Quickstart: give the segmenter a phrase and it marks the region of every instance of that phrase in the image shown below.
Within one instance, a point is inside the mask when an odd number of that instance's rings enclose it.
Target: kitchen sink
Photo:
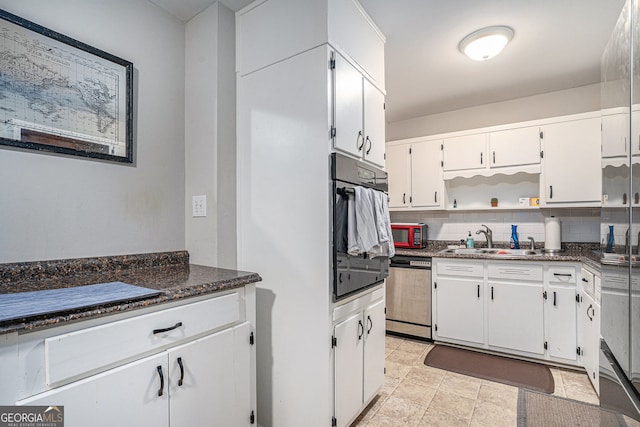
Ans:
[[[519,256],[541,256],[543,251],[528,249],[512,249],[490,248],[451,248],[440,251],[439,253],[444,254],[474,255],[480,255],[496,257]]]
[[[603,259],[608,260],[612,260],[627,261],[629,260],[629,256],[625,254],[609,253],[602,253],[601,255]],[[640,259],[640,256],[636,255],[632,255],[631,258],[632,261],[636,261],[636,260]]]

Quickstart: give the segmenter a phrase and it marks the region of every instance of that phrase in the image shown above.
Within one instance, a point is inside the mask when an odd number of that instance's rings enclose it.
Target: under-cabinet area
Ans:
[[[581,263],[563,262],[507,261],[439,258],[433,258],[433,328],[434,340],[456,344],[564,365],[584,366],[583,354],[592,358],[599,348],[593,337],[596,332],[591,328],[586,339],[582,330],[593,325],[585,325],[582,318],[587,308],[592,319],[596,309],[593,303],[585,304],[584,279],[593,285],[595,278],[584,273]],[[589,298],[595,298],[594,293],[588,293]],[[588,370],[594,371],[594,366],[590,364]]]

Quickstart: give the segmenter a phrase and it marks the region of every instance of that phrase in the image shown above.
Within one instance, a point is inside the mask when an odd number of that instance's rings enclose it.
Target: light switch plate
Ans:
[[[192,217],[206,217],[206,195],[201,195],[197,196],[192,196]]]

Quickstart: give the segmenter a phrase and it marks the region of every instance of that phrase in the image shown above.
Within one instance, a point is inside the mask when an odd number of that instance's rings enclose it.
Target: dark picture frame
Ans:
[[[45,151],[68,155],[93,158],[122,163],[133,163],[133,63],[0,9],[0,147]]]

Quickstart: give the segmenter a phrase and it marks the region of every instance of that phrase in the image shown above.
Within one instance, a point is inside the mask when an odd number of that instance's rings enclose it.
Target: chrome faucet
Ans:
[[[489,248],[493,248],[492,234],[492,230],[487,226],[483,224],[481,226],[486,228],[486,230],[482,230],[482,229],[476,231],[476,234],[484,234],[487,242],[487,247]]]
[[[530,249],[532,250],[536,250],[535,246],[535,242],[534,238],[529,236],[530,237],[526,237],[530,240]]]

